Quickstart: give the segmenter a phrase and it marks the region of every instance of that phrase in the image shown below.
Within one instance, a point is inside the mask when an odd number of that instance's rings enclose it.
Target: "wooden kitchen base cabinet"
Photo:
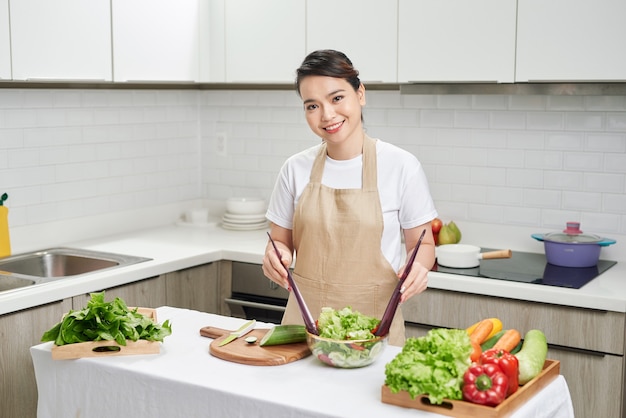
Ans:
[[[40,344],[43,333],[60,321],[63,315],[72,310],[83,309],[91,298],[90,294],[81,294],[64,300],[0,316],[0,418],[37,418],[37,389],[31,355],[29,350],[31,346]],[[230,295],[230,262],[223,261],[198,266],[141,280],[131,283],[105,289],[105,300],[109,301],[117,297],[124,299],[128,306],[147,307],[173,306],[219,314],[225,294],[220,293],[220,270],[229,281],[223,283]]]
[[[220,314],[220,307],[223,297],[220,297],[219,286],[219,276],[218,274],[220,262],[215,262],[161,275],[165,280],[168,306],[190,309],[210,313]]]
[[[125,301],[128,306],[156,308],[162,306],[169,306],[196,310],[209,313],[220,313],[222,296],[219,290],[219,267],[223,262],[215,262],[168,273],[120,286],[105,289],[105,299],[109,301],[118,296]],[[86,305],[91,296],[87,294],[74,297],[74,309],[80,309]]]
[[[56,323],[54,318],[60,318],[73,307],[71,299],[64,300],[17,312],[0,316],[0,415],[4,418],[37,418],[37,390],[32,359],[29,350],[31,346],[40,344],[42,335]]]
[[[501,318],[505,328],[517,328],[523,335],[532,328],[544,331],[549,344],[548,358],[560,361],[560,372],[565,377],[571,394],[576,418],[626,418],[626,368],[625,355],[626,314],[622,313],[572,307],[486,296],[435,289],[429,289],[422,294],[401,305],[407,325],[407,337],[423,336],[431,328],[443,327],[463,329],[481,319],[492,317]]]
[[[622,397],[623,385],[619,383],[624,381],[624,358],[620,356],[608,355],[600,355],[593,353],[583,353],[549,347],[548,358],[557,359],[561,362],[560,367],[561,374],[566,378],[574,406],[575,417],[623,417],[621,409],[625,406]]]
[[[119,286],[105,289],[105,300],[110,301],[117,297],[121,298],[129,307],[143,307],[154,308],[166,305],[166,301],[165,280],[162,276],[158,276]],[[73,309],[82,309],[87,306],[87,302],[91,299],[90,293],[73,297]]]

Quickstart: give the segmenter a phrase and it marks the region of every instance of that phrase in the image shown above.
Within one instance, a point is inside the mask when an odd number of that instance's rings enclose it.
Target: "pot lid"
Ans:
[[[600,237],[592,234],[584,234],[582,230],[580,230],[580,223],[576,222],[566,222],[566,228],[561,232],[554,232],[545,234],[544,239],[549,241],[573,244],[578,243],[584,244],[593,243],[597,243],[604,240]]]

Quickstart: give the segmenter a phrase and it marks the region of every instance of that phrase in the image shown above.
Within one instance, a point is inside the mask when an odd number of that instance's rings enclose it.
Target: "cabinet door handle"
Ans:
[[[223,300],[227,303],[235,305],[248,307],[264,309],[276,311],[281,312],[285,312],[285,307],[281,306],[262,303],[254,302],[240,300],[238,299],[226,298]]]
[[[558,345],[548,343],[548,349],[553,349],[570,352],[577,353],[599,357],[604,357],[611,354],[602,352],[590,350],[591,349],[587,349]]]
[[[65,78],[43,77],[28,77],[25,81],[36,82],[58,82],[62,83],[67,82],[82,82],[86,83],[90,82],[97,83],[105,82],[108,80],[96,78],[91,79],[91,78],[78,79],[74,78]]]

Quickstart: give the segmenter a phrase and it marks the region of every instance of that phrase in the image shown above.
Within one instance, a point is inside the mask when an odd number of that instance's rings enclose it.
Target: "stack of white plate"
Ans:
[[[263,229],[267,227],[268,223],[265,217],[265,203],[264,199],[258,198],[229,198],[226,203],[226,211],[222,217],[222,227],[231,230],[252,230]]]

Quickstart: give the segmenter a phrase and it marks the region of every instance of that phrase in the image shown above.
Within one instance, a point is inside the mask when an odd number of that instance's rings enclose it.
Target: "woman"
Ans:
[[[402,266],[401,233],[404,237],[407,255],[411,252],[424,228],[426,233],[411,271],[405,282],[401,303],[426,289],[428,272],[434,263],[434,242],[430,223],[437,215],[421,165],[413,155],[390,144],[369,137],[365,132],[362,120],[362,108],[366,103],[365,88],[358,78],[358,72],[343,53],[331,50],[321,50],[310,53],[297,71],[296,89],[303,102],[306,119],[311,130],[322,139],[322,143],[290,157],[282,167],[268,206],[267,217],[271,223],[270,233],[281,254],[280,260],[269,242],[263,260],[263,271],[267,277],[285,288],[289,288],[285,266],[290,266],[296,253],[294,278],[315,320],[325,305],[339,310],[348,306],[364,314],[381,318],[398,280],[406,266]],[[391,326],[389,344],[404,345],[404,322],[399,308]],[[282,323],[304,323],[295,298],[290,295]]]

